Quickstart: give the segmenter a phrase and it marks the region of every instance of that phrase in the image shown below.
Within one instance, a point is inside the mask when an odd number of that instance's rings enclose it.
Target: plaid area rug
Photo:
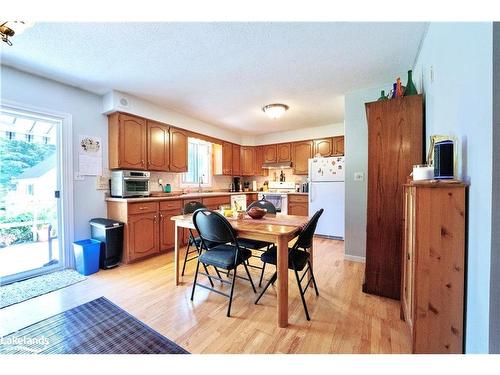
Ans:
[[[105,298],[101,297],[41,321],[6,336],[0,338],[0,354],[189,354],[186,350],[174,343]]]

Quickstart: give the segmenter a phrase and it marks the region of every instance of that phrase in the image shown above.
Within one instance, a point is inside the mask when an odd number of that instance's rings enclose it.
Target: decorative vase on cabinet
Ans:
[[[412,77],[412,70],[408,70],[408,77],[405,91],[404,92],[404,96],[406,96],[417,95],[418,93],[416,88],[413,82]]]

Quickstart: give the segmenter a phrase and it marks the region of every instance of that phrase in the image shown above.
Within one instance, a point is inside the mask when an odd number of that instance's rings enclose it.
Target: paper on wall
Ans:
[[[79,135],[79,171],[80,175],[87,175],[98,176],[102,175],[102,147],[101,138],[84,135]]]

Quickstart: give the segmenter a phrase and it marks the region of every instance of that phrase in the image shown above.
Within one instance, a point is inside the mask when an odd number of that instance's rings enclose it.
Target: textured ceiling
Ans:
[[[244,134],[262,134],[285,130],[324,125],[344,121],[343,95],[348,91],[372,86],[393,80],[395,75],[411,67],[426,27],[426,23],[336,23],[37,23],[22,34],[14,37],[12,47],[1,45],[1,63],[102,94],[113,89],[134,95],[201,120]],[[286,103],[291,107],[283,118],[276,120],[269,120],[261,110],[262,106],[274,102]]]

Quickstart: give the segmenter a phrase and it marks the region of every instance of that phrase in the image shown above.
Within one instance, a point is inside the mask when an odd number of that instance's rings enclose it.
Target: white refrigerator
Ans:
[[[317,211],[322,208],[325,210],[319,220],[315,234],[334,237],[344,239],[344,222],[345,192],[344,173],[345,169],[344,156],[340,157],[330,157],[309,159],[309,216],[311,216]]]

